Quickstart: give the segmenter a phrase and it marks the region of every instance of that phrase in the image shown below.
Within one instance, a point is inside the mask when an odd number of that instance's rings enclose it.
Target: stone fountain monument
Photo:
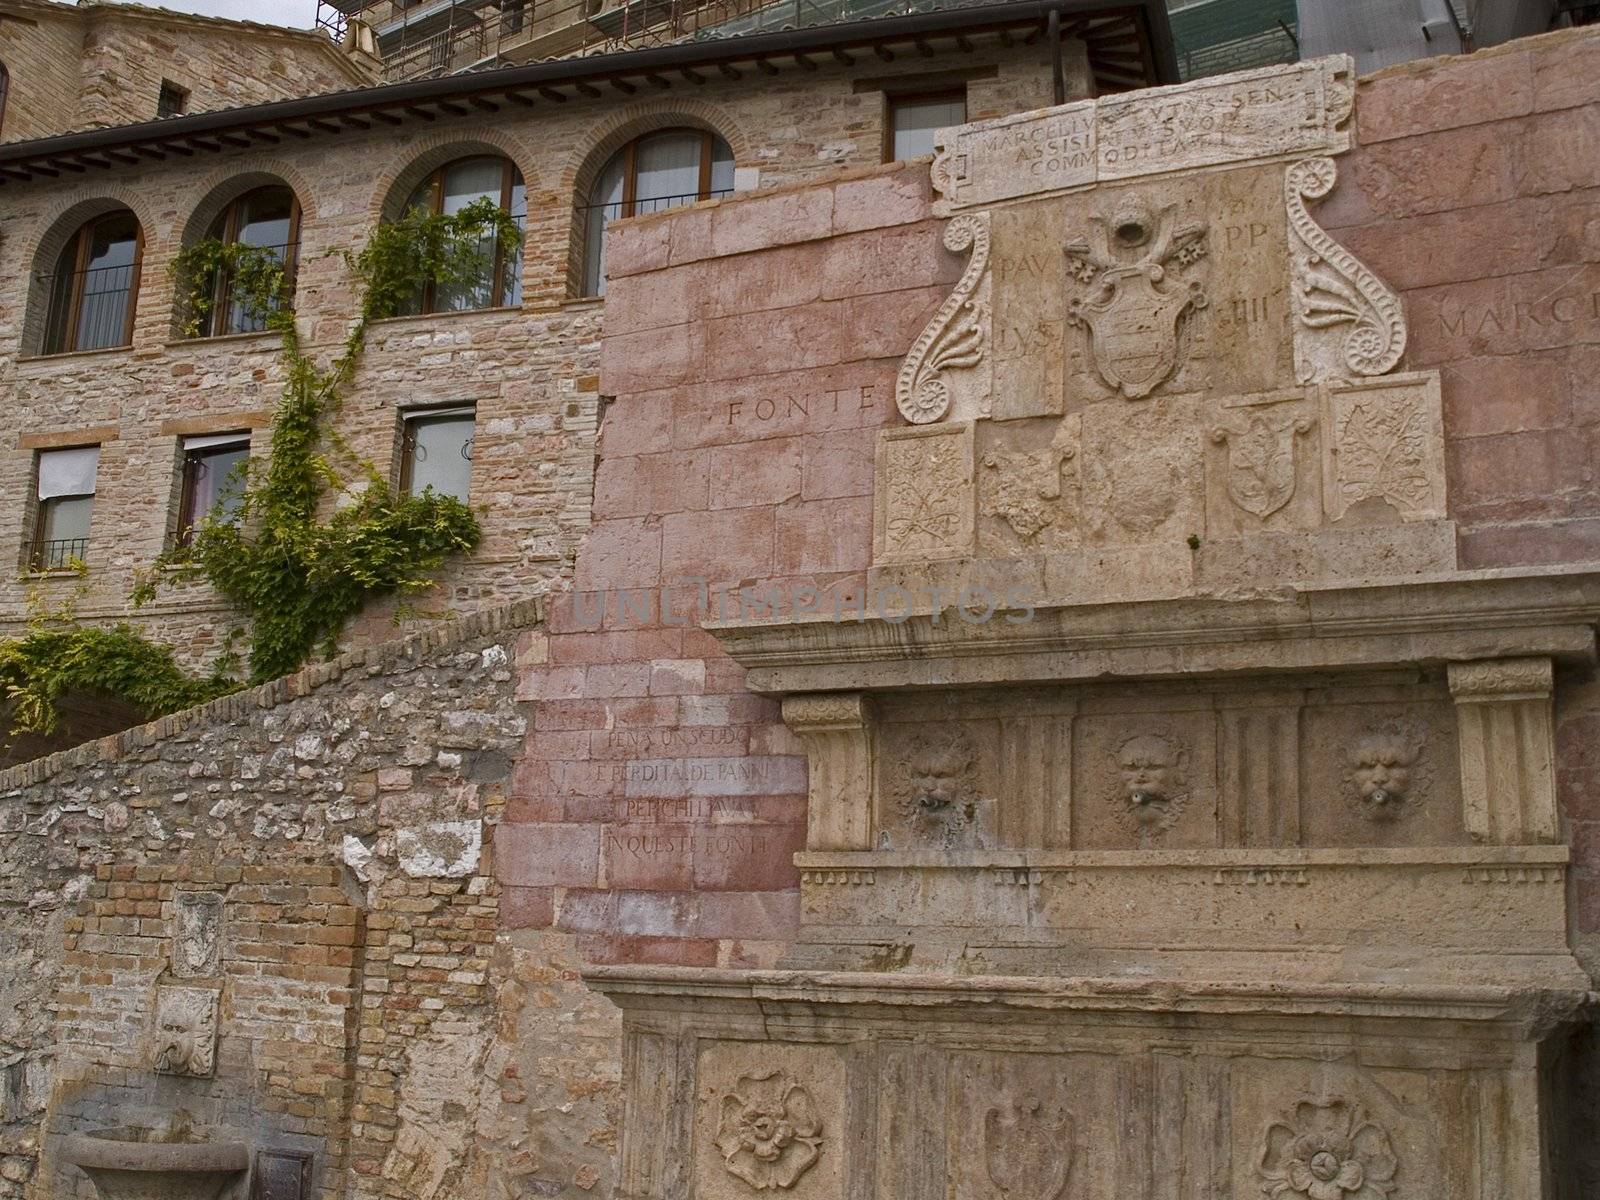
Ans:
[[[1316,223],[1352,137],[1352,64],[1338,57],[948,129],[932,171],[949,250],[966,255],[966,272],[902,364],[896,398],[905,423],[879,435],[873,592],[862,619],[801,618],[708,625],[808,748],[811,784],[800,937],[777,972],[605,967],[588,977],[625,1010],[627,1106],[621,1196],[647,1198],[1163,1200],[1554,1200],[1562,1045],[1589,1006],[1589,981],[1568,948],[1567,860],[1552,778],[1555,673],[1594,668],[1600,573],[1461,570],[1448,508],[1438,373],[1405,371],[1406,321],[1397,295]]]

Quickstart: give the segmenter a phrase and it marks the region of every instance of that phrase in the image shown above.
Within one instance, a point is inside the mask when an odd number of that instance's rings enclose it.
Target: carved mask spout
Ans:
[[[179,1039],[166,1042],[160,1051],[156,1059],[155,1066],[156,1071],[160,1073],[175,1073],[179,1071],[185,1066],[188,1057]]]

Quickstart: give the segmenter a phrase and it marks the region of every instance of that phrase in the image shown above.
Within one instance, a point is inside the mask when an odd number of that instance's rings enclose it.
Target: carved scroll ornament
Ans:
[[[978,295],[989,267],[990,237],[987,213],[959,215],[945,228],[944,246],[953,252],[972,251],[966,269],[952,292],[917,339],[903,363],[897,379],[896,398],[899,411],[911,424],[927,424],[944,419],[951,406],[951,390],[944,376],[948,370],[978,367],[988,351],[988,305]]]
[[[1305,207],[1305,199],[1326,197],[1336,181],[1336,166],[1331,158],[1312,158],[1290,165],[1285,176],[1285,194],[1291,241],[1295,308],[1300,328],[1295,331],[1296,373],[1302,382],[1387,374],[1399,363],[1405,349],[1407,334],[1402,305],[1397,295],[1349,251],[1340,245],[1316,223]]]

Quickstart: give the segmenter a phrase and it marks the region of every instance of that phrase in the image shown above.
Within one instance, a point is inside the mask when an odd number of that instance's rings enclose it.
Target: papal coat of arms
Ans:
[[[1171,205],[1153,215],[1141,205],[1118,209],[1112,217],[1092,216],[1089,237],[1065,245],[1069,285],[1080,293],[1068,299],[1067,320],[1087,328],[1094,366],[1106,384],[1128,399],[1142,399],[1173,374],[1179,363],[1185,343],[1187,316],[1208,303],[1201,280],[1184,278],[1206,255],[1207,224],[1175,222]]]

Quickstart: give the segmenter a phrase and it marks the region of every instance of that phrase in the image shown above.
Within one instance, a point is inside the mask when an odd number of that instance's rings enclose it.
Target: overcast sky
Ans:
[[[151,6],[221,17],[275,24],[304,29],[313,26],[318,0],[146,0]]]

